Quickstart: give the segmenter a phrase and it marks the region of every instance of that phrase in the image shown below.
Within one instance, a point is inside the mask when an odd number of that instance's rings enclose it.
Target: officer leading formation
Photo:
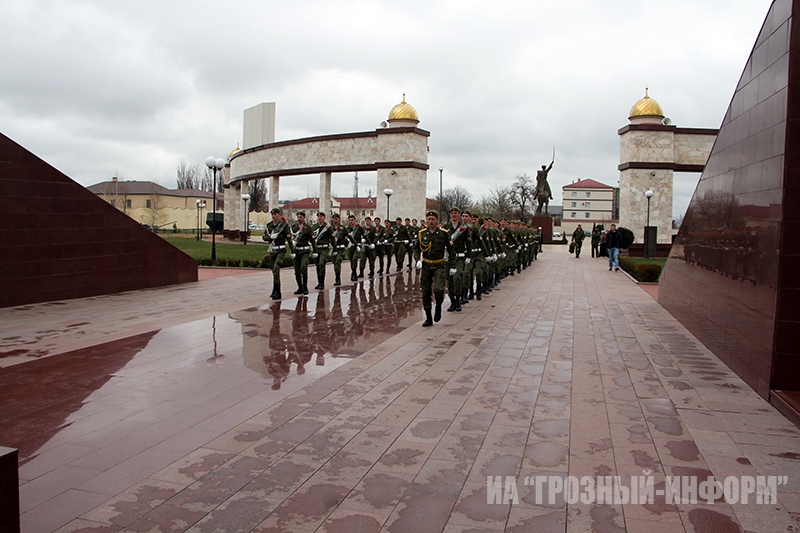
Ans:
[[[411,271],[415,262],[420,274],[423,308],[426,318],[422,325],[428,328],[441,319],[445,289],[450,297],[448,312],[461,312],[463,306],[492,292],[504,278],[520,273],[538,259],[542,243],[541,228],[537,229],[518,223],[475,216],[454,206],[449,212],[447,220],[442,224],[436,211],[428,211],[421,228],[415,219],[396,219],[394,224],[365,216],[362,226],[352,213],[344,226],[338,213],[333,213],[329,222],[324,212],[318,212],[316,224],[308,225],[304,211],[297,212],[297,222],[290,226],[277,207],[271,210],[271,220],[262,239],[270,243],[266,259],[273,272],[272,299],[281,299],[280,269],[285,265],[287,252],[294,267],[297,288],[294,295],[308,295],[308,265],[314,263],[318,280],[314,290],[325,290],[326,264],[333,263],[334,286],[340,286],[342,263],[349,257],[352,282],[364,277],[365,269],[369,279],[374,278],[377,258],[379,277],[390,273],[394,258],[397,273],[406,268]]]

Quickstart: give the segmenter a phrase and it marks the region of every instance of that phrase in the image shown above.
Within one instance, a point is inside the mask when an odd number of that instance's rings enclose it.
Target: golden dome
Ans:
[[[645,97],[641,99],[630,109],[629,119],[632,119],[636,117],[657,117],[664,118],[664,112],[658,103],[648,96],[648,90],[647,87]]]
[[[419,122],[418,114],[412,106],[405,101],[405,94],[403,94],[403,101],[392,108],[389,114],[388,121],[398,120],[413,121]]]
[[[241,152],[241,150],[239,146],[239,143],[237,143],[237,147],[230,152],[229,155],[229,159],[233,158],[234,156],[240,152]]]

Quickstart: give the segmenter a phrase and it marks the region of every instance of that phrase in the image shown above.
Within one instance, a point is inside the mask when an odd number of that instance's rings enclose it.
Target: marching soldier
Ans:
[[[306,218],[304,210],[297,213],[297,223],[294,228],[293,235],[293,253],[291,254],[294,264],[295,274],[298,287],[294,294],[308,295],[307,281],[308,279],[308,267],[310,260],[309,254],[315,250],[314,238],[310,227],[304,223]]]
[[[402,269],[408,246],[411,237],[408,231],[408,225],[411,221],[407,219],[407,224],[403,226],[403,219],[397,216],[394,240],[395,246],[396,271],[401,271]]]
[[[334,286],[341,286],[341,268],[348,242],[347,235],[347,231],[345,227],[341,225],[341,220],[339,212],[332,215],[331,236],[332,256],[331,260],[334,266],[335,279]]]
[[[381,278],[383,276],[383,272],[385,249],[385,239],[384,228],[379,217],[375,217],[374,221],[375,241],[375,256],[378,260],[379,266],[378,274]]]
[[[281,211],[277,208],[272,208],[271,213],[272,221],[267,224],[267,229],[262,237],[263,240],[270,242],[268,251],[270,258],[270,262],[273,273],[273,289],[270,296],[273,300],[281,299],[281,293],[280,270],[283,267],[286,256],[286,250],[287,246],[292,250],[292,242],[288,223],[281,215]]]
[[[347,246],[350,251],[351,281],[355,282],[358,278],[357,271],[358,271],[359,255],[363,252],[361,242],[363,235],[363,227],[356,222],[356,217],[352,214],[348,216],[348,222],[349,226],[347,230],[347,237],[349,241]]]
[[[326,220],[326,216],[324,212],[319,212],[317,216],[318,223],[313,232],[316,252],[316,267],[318,283],[315,290],[323,290],[326,271],[326,265],[329,260],[332,240],[331,229]]]
[[[432,326],[434,321],[438,322],[441,318],[441,308],[443,301],[447,275],[445,260],[445,250],[452,256],[454,251],[447,231],[438,227],[439,219],[436,211],[428,211],[427,216],[427,228],[420,230],[417,237],[422,260],[422,269],[420,280],[422,291],[423,307],[427,318],[421,326],[426,327]],[[435,315],[431,317],[431,296],[435,297]]]
[[[364,278],[364,270],[368,260],[369,263],[369,274],[368,276],[371,280],[374,276],[375,257],[375,246],[376,236],[375,229],[372,225],[372,221],[371,217],[365,217],[364,222],[364,226],[361,239],[361,245],[362,247],[360,265],[358,278]]]
[[[384,252],[386,259],[386,274],[388,275],[391,270],[392,260],[394,253],[394,248],[397,229],[392,227],[391,221],[388,218],[384,223]]]
[[[450,312],[455,311],[459,312],[462,310],[461,305],[461,299],[463,291],[463,278],[467,248],[468,227],[461,221],[461,210],[455,206],[450,209],[450,221],[442,227],[447,230],[450,236],[450,241],[454,251],[453,255],[449,256],[448,265],[448,291],[450,295],[451,304],[447,311]]]

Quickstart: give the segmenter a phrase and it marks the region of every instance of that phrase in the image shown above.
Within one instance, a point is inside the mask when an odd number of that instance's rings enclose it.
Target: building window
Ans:
[[[573,191],[571,194],[573,198],[576,198],[578,194],[576,191]]]
[[[347,213],[348,218],[351,213],[351,210],[350,211],[348,208]]]
[[[577,207],[577,202],[571,202],[571,207]]]
[[[361,215],[362,217],[366,215],[366,211],[364,210],[362,210],[362,215]]]
[[[585,218],[588,219],[590,218],[590,213],[588,212],[585,213]]]
[[[584,205],[585,208],[590,208],[591,206],[591,202],[585,202]]]
[[[571,218],[575,218],[577,217],[577,213],[575,212],[571,212]]]
[[[131,208],[132,206],[132,200],[127,198],[126,203],[127,208]]]
[[[586,192],[586,198],[590,198],[591,196],[591,192]]]
[[[115,207],[116,207],[116,203],[114,199],[111,199],[110,202],[111,205]]]
[[[146,201],[146,208],[151,208],[151,201],[152,200],[148,199]],[[130,204],[127,206],[130,207]]]

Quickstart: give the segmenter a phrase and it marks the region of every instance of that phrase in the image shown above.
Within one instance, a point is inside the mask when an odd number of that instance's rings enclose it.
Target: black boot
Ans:
[[[302,274],[303,282],[303,289],[302,293],[306,296],[309,292],[307,286],[308,276],[307,272],[306,272]]]
[[[280,293],[280,284],[278,283],[273,283],[273,287],[272,292],[270,296],[271,299],[279,299],[281,298]]]
[[[318,284],[313,288],[316,290],[320,290],[324,287],[322,287],[322,283],[320,279],[320,277],[318,274]]]
[[[335,279],[334,286],[340,286],[341,284],[341,275],[339,274],[335,274]]]
[[[482,300],[482,296],[483,290],[482,284],[478,281],[476,281],[476,286],[475,297],[478,301]]]
[[[294,294],[297,295],[303,294],[303,284],[301,275],[296,275],[296,280],[298,288],[295,292],[294,290]]]
[[[315,288],[315,290],[324,290],[324,273],[323,276],[319,276],[318,274],[318,284]]]
[[[454,306],[454,311],[459,312],[463,311],[462,310],[462,306],[461,308],[459,297],[457,296],[454,298],[451,297],[451,306]]]
[[[350,280],[354,282],[357,281],[357,275],[355,270],[351,270],[351,275]]]
[[[379,266],[378,275],[381,276],[383,275],[383,271],[384,263],[383,257],[379,257]]]
[[[433,322],[431,316],[431,310],[429,309],[425,309],[426,319],[421,326],[425,327],[429,327],[433,325]]]
[[[363,268],[360,268],[359,271],[358,278],[362,278],[364,277]]]
[[[440,301],[436,301],[434,316],[434,321],[437,322],[441,319],[441,312],[442,302]]]
[[[456,311],[455,304],[456,299],[452,296],[450,298],[450,305],[447,309],[447,312],[452,312]]]

